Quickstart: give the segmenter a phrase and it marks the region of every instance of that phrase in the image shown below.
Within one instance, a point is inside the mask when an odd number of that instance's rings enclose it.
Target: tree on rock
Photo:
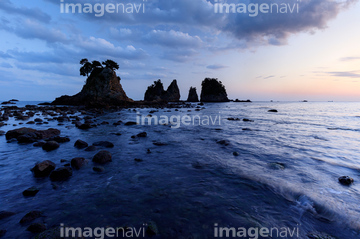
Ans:
[[[225,87],[217,78],[205,78],[202,83],[201,99],[199,99],[203,102],[228,102],[229,100],[227,97],[227,95]]]
[[[85,76],[89,76],[89,75],[92,71],[93,67],[91,63],[88,61],[89,60],[85,58],[81,60],[80,63],[83,66],[80,69],[80,75]]]
[[[93,70],[95,68],[103,68],[102,64],[98,61],[94,60],[93,62],[92,60],[92,66]]]
[[[107,68],[109,68],[113,70],[115,69],[117,70],[119,69],[119,65],[115,62],[111,60],[108,59],[108,60],[102,62],[103,65]]]

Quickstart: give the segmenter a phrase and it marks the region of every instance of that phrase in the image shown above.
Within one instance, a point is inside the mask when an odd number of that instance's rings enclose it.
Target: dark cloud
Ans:
[[[333,76],[340,77],[355,78],[360,78],[360,74],[353,72],[349,71],[351,72],[343,71],[345,72],[329,72],[327,73]]]
[[[0,58],[7,59],[8,58],[12,58],[12,56],[7,53],[6,53],[2,51],[0,51]]]
[[[7,13],[12,15],[14,14],[24,16],[28,18],[32,18],[45,23],[49,23],[51,19],[50,15],[47,14],[38,8],[34,8],[18,7],[14,6],[14,4],[9,0],[1,0],[0,3],[0,9]]]

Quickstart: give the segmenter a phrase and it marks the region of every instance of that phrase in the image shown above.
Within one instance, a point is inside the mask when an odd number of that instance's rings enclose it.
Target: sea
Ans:
[[[312,232],[340,239],[355,239],[360,237],[360,102],[262,102],[242,103],[218,103],[192,104],[193,108],[125,109],[92,116],[98,127],[85,130],[78,129],[69,121],[60,126],[56,120],[42,125],[21,125],[12,118],[0,130],[6,131],[22,127],[39,129],[58,128],[63,136],[69,136],[70,142],[64,143],[56,150],[47,152],[30,144],[21,144],[7,141],[4,135],[0,137],[0,211],[12,211],[16,215],[0,220],[0,229],[8,230],[3,238],[34,238],[35,234],[26,230],[28,225],[23,225],[18,222],[27,213],[33,210],[40,210],[44,214],[39,220],[49,228],[63,225],[75,228],[133,228],[139,230],[148,230],[149,224],[156,233],[152,238],[308,238]],[[55,183],[46,178],[35,178],[30,170],[38,161],[51,160],[59,167],[76,157],[83,157],[89,160],[88,164],[79,170],[74,170],[70,180]],[[96,152],[89,152],[73,147],[77,139],[92,143],[105,140],[114,143],[114,148],[105,148],[112,153],[112,162],[104,165],[105,171],[100,173],[93,171],[94,164],[91,160]],[[288,229],[296,234],[287,233],[257,236],[255,231],[261,229]],[[26,189],[34,186],[40,190],[35,197],[23,197],[22,192]],[[349,186],[341,185],[337,179],[342,176],[351,176],[355,182]],[[123,124],[129,121],[139,122],[139,118],[153,121],[130,126]],[[17,102],[18,107],[39,102]],[[146,131],[147,137],[130,137]],[[39,112],[32,118],[47,118]],[[123,122],[117,126],[112,124],[119,121]],[[274,108],[279,112],[267,112]],[[160,119],[170,122],[155,122]]]

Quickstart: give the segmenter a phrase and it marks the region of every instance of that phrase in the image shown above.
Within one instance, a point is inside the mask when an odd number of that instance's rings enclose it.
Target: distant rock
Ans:
[[[230,141],[228,140],[218,140],[217,143],[221,145],[228,146],[230,143]]]
[[[279,111],[275,109],[271,109],[267,111],[270,112],[277,113]]]
[[[56,164],[51,161],[47,160],[44,161],[35,165],[31,170],[33,172],[34,176],[38,178],[39,177],[45,177],[49,176],[51,172],[55,169],[56,165]]]
[[[188,102],[199,102],[199,100],[196,88],[194,87],[190,87],[188,96],[187,101]]]
[[[72,171],[71,167],[61,167],[51,172],[50,176],[50,180],[53,181],[64,181],[71,177],[73,172]]]
[[[52,103],[52,105],[81,105],[101,107],[108,106],[119,105],[123,105],[129,102],[134,102],[129,98],[128,98],[120,83],[121,78],[117,76],[115,71],[110,68],[107,67],[103,68],[95,68],[87,79],[86,83],[81,91],[77,94],[73,96],[62,96],[56,99]]]
[[[137,125],[137,122],[134,122],[130,121],[128,122],[127,122],[123,125],[128,126]]]
[[[76,141],[74,145],[74,147],[79,148],[77,149],[82,149],[88,147],[88,143],[79,139],[79,140]]]
[[[93,166],[93,171],[98,172],[104,172],[105,170],[105,168],[100,166],[95,166],[94,168]]]
[[[93,162],[101,164],[105,164],[112,161],[112,157],[111,153],[105,150],[103,150],[99,152],[93,157],[92,162],[93,160]]]
[[[145,91],[144,101],[161,101],[176,102],[180,100],[180,91],[178,87],[177,82],[176,80],[173,80],[166,91],[164,90],[163,85],[160,79],[159,80],[154,82],[155,83],[150,86],[149,86],[146,92]]]
[[[3,229],[0,229],[0,237],[2,237],[6,234],[7,230]]]
[[[219,80],[215,78],[205,78],[202,83],[201,99],[199,99],[203,102],[229,102],[225,88],[221,81],[217,81]]]
[[[45,143],[42,147],[43,150],[48,151],[52,151],[60,147],[59,143],[55,141],[49,141]]]
[[[351,185],[354,181],[354,179],[348,176],[341,176],[343,177],[339,177],[338,179],[341,184],[346,185]]]

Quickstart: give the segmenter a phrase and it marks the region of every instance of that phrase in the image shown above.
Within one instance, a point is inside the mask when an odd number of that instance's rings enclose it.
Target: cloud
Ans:
[[[5,62],[2,63],[0,63],[0,67],[9,69],[14,67],[10,64]]]
[[[336,77],[341,77],[356,78],[360,78],[360,74],[352,72],[345,71],[343,72],[328,72],[328,74],[329,74]]]
[[[41,9],[35,8],[17,7],[13,5],[10,1],[11,0],[1,0],[0,3],[0,9],[7,13],[12,15],[14,14],[27,17],[28,18],[32,18],[45,23],[49,23],[51,19],[50,15],[47,14],[40,10]]]
[[[205,68],[209,69],[216,70],[225,68],[228,67],[220,64],[215,64],[213,65],[209,65]]]
[[[262,79],[267,79],[275,77],[274,75],[270,75],[270,76],[265,77]]]
[[[153,30],[145,36],[144,39],[147,43],[152,44],[156,44],[172,48],[185,47],[197,48],[201,46],[203,42],[202,41],[199,36],[191,36],[187,33],[172,30],[168,31],[158,30]]]
[[[360,60],[360,57],[344,57],[339,59],[341,60],[339,61],[347,61]]]
[[[6,53],[2,51],[0,51],[0,58],[7,59],[8,58],[12,58],[12,56],[7,53]]]

